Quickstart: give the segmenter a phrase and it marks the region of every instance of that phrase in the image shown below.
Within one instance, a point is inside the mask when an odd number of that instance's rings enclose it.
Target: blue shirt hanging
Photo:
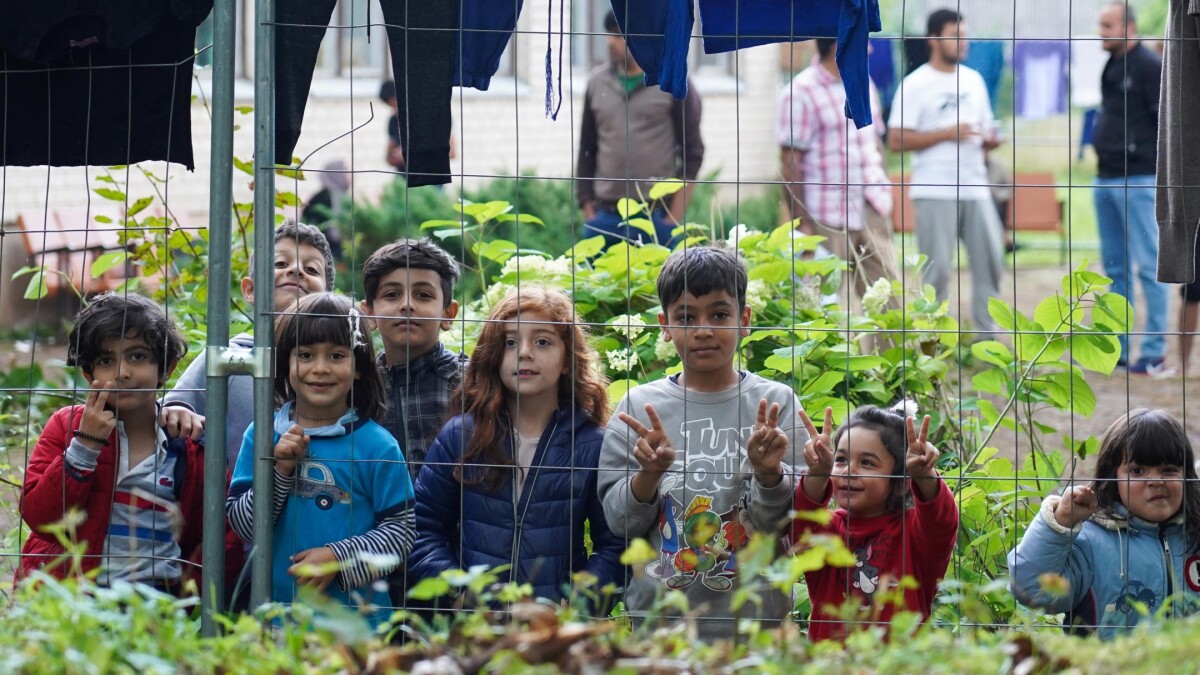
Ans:
[[[867,48],[869,32],[881,30],[878,0],[711,0],[699,0],[706,54],[722,53],[753,46],[823,37],[838,39],[837,61],[847,94],[846,114],[860,128],[871,123]],[[687,94],[687,56],[694,18],[691,0],[642,0],[635,5],[627,0],[612,0],[613,9],[634,58],[646,73],[646,86],[658,85],[679,99]]]

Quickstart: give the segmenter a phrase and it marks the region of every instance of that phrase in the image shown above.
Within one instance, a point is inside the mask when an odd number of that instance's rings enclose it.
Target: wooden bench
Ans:
[[[1008,218],[1015,231],[1057,232],[1060,237],[1060,258],[1065,264],[1068,244],[1063,223],[1064,203],[1059,197],[1053,174],[1046,172],[1020,173],[1014,176],[1013,193],[1008,205]],[[893,202],[893,227],[896,232],[911,232],[915,229],[916,213],[909,195],[910,185],[901,182],[900,177],[892,176]]]

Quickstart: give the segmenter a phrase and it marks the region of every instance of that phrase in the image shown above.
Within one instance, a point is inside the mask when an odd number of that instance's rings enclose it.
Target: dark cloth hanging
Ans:
[[[33,3],[6,3],[0,11],[0,154],[0,164],[14,166],[113,165],[155,160],[174,162],[193,170],[190,111],[191,83],[196,26],[211,12],[212,0],[173,0],[169,2],[142,0],[51,0]]]
[[[406,161],[405,176],[410,187],[444,184],[450,182],[451,88],[453,69],[452,58],[458,26],[458,0],[381,0],[380,4],[387,30],[397,93],[397,123]],[[275,104],[276,162],[289,166],[298,140],[319,49],[337,0],[280,0],[276,8],[276,100]]]

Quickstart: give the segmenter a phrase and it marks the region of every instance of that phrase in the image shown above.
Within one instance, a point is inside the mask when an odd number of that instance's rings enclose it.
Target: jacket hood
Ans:
[[[1163,523],[1150,522],[1131,515],[1123,504],[1118,503],[1109,509],[1098,510],[1092,517],[1093,522],[1109,530],[1134,530],[1144,532],[1156,533],[1161,525],[1181,525],[1185,522],[1182,511]]]

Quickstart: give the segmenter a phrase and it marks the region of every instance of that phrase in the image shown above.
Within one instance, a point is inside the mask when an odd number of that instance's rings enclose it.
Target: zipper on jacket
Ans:
[[[514,582],[520,582],[518,576],[519,552],[523,522],[531,502],[531,496],[538,473],[539,460],[544,459],[544,454],[557,429],[558,422],[556,418],[548,433],[543,433],[530,468],[530,474],[526,479],[525,488],[518,494],[515,479],[511,484],[514,521],[510,579]],[[518,506],[521,501],[525,504],[518,515]],[[513,455],[516,460],[518,448],[513,446]],[[516,472],[521,469],[517,465]]]
[[[1171,597],[1174,592],[1174,572],[1173,561],[1166,529],[1163,525],[1159,525],[1159,538],[1164,554],[1165,565],[1166,593],[1164,597],[1164,602],[1171,602]]]

